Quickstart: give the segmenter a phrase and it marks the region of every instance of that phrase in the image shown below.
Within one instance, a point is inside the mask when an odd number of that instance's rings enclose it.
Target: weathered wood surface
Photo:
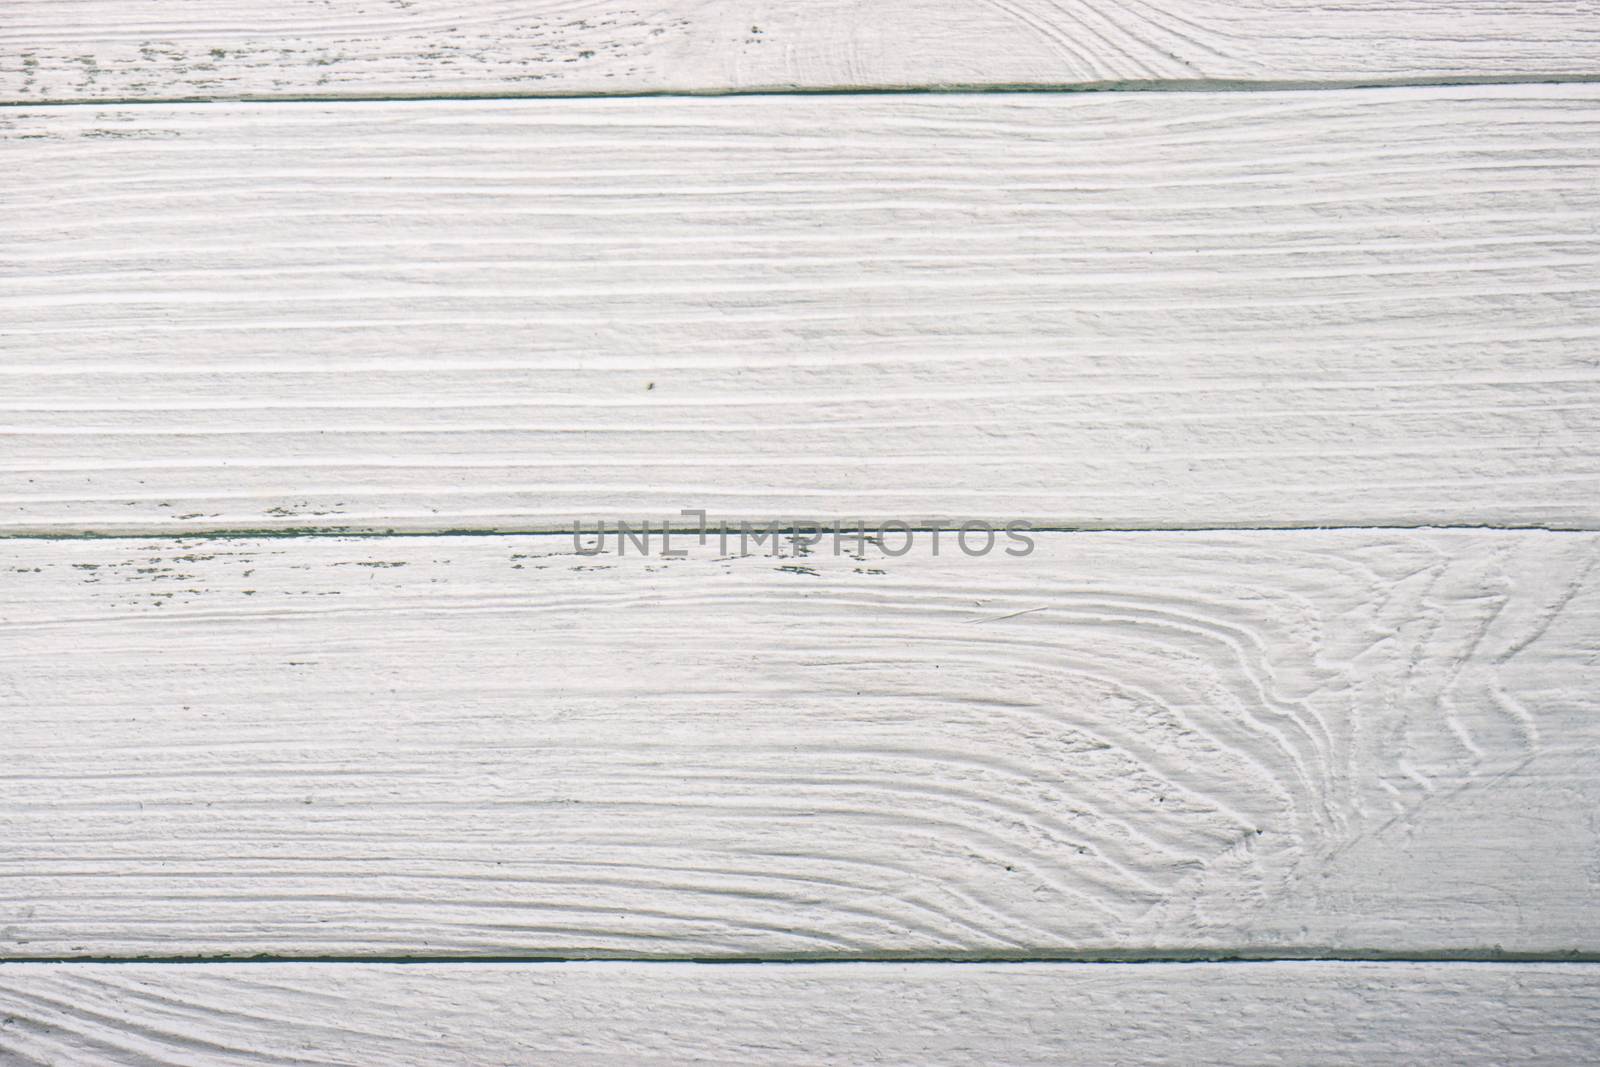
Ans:
[[[1600,85],[1361,92],[208,105],[21,110],[0,116],[9,166],[0,175],[5,284],[0,289],[0,531],[168,532],[208,529],[567,529],[574,518],[672,516],[688,506],[734,516],[1029,518],[1046,525],[1104,527],[1481,524],[1599,525]]]
[[[1346,532],[1040,535],[1033,555],[965,557],[948,542],[903,556],[718,556],[715,544],[684,559],[576,555],[567,537],[0,542],[0,676],[6,758],[0,778],[0,953],[11,956],[602,954],[651,957],[1227,952],[1246,954],[1599,951],[1600,724],[1598,538],[1589,534]]]
[[[1593,1],[1413,0],[1362,6],[1301,0],[1177,0],[1159,5],[1126,0],[1104,2],[899,0],[763,0],[734,4],[713,0],[671,0],[644,7],[590,0],[388,0],[7,0],[0,28],[0,100],[121,99],[563,93],[1150,83],[1362,83],[1470,78],[1543,78],[1600,75],[1600,9]]]
[[[199,966],[57,964],[0,966],[0,1061],[8,1065],[348,1065],[660,1064],[668,1063],[958,1065],[973,1063],[1179,1065],[1466,1065],[1541,1064],[1564,1067],[1591,1061],[1600,1014],[1600,965],[1386,964],[1284,962],[1220,964],[828,964],[791,966],[666,964],[404,965],[226,964]]]

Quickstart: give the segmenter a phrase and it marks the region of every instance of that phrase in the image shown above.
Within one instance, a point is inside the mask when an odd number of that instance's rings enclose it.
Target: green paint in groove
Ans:
[[[254,94],[133,98],[63,98],[32,101],[14,98],[0,100],[0,108],[103,107],[260,103],[315,104],[477,101],[581,100],[719,97],[783,97],[787,96],[1045,94],[1128,92],[1271,92],[1555,84],[1600,82],[1600,74],[1573,73],[1541,76],[1510,75],[1454,76],[1424,78],[1313,80],[1167,79],[1063,83],[999,84],[965,83],[922,85],[720,88],[564,92],[552,91],[518,93],[502,91],[398,94],[294,95]]]

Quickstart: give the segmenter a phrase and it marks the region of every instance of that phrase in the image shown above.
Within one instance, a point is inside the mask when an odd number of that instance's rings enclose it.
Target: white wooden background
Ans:
[[[0,1056],[0,1064],[757,1063],[1586,1063],[1600,1050],[1600,85],[1600,4],[1437,0],[1348,6],[1296,0],[609,2],[605,0],[11,0],[0,11]],[[683,559],[575,551],[571,523],[672,518],[684,507],[736,519],[905,519],[925,529],[909,554],[691,550]],[[1033,555],[968,557],[930,534],[968,517],[1035,523]]]

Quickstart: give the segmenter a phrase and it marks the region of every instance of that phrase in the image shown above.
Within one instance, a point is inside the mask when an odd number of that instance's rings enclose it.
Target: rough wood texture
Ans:
[[[718,557],[715,544],[685,559],[576,555],[566,537],[0,542],[0,674],[6,758],[0,781],[0,952],[17,956],[603,954],[657,956],[1215,951],[1219,953],[1595,951],[1600,750],[1598,537],[1584,533],[1268,533],[1042,535],[1032,556],[967,558],[948,543],[902,556]]]
[[[0,965],[0,1061],[8,1065],[384,1065],[634,1064],[649,1063],[963,1065],[974,1063],[1281,1066],[1396,1063],[1458,1067],[1512,1063],[1566,1067],[1591,1061],[1600,1020],[1600,965],[1279,963],[1134,965],[1036,964],[984,965],[833,964],[782,966],[617,963],[471,966],[254,964],[198,966],[122,965]]]
[[[1174,82],[1375,82],[1470,77],[1549,77],[1600,74],[1600,8],[1591,0],[1551,3],[1534,0],[1417,0],[1359,5],[1301,0],[1170,0],[1157,6],[1137,0],[997,0],[987,3],[938,0],[754,0],[669,0],[648,6],[573,0],[7,0],[0,28],[0,99],[17,100],[572,93],[952,85],[1039,85]]]
[[[0,318],[0,530],[167,532],[203,529],[568,529],[574,517],[673,516],[687,506],[735,516],[1028,517],[1046,525],[1103,527],[1464,524],[1599,526],[1600,86],[1365,91],[1361,92],[212,105],[34,109],[0,115],[10,166],[0,173],[0,232],[7,236]]]

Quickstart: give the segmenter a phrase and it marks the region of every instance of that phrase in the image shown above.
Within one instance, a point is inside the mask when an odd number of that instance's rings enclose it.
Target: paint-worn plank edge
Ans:
[[[571,523],[528,526],[490,525],[467,527],[379,527],[356,524],[324,526],[229,527],[175,530],[171,525],[129,524],[89,530],[65,531],[50,525],[0,530],[0,542],[151,541],[193,541],[318,538],[372,540],[399,538],[514,537],[572,537],[575,529]],[[1273,524],[1269,522],[1201,525],[1029,525],[1026,533],[1049,535],[1094,534],[1165,534],[1248,533],[1279,534],[1336,532],[1433,532],[1452,531],[1581,535],[1600,532],[1600,528],[1583,525],[1457,523],[1377,524]],[[884,519],[895,523],[894,532],[958,532],[960,524],[904,523],[897,519]],[[650,521],[649,534],[697,535],[698,527]],[[730,539],[737,533],[739,521],[748,522],[753,530],[764,531],[772,521],[787,523],[787,517],[731,519]],[[595,533],[595,519],[582,520],[579,533]],[[645,516],[621,521],[636,524],[634,532],[641,532]],[[615,520],[607,518],[606,536],[615,537]],[[844,529],[853,533],[856,524],[853,516]],[[825,529],[832,529],[833,518],[822,519]],[[812,529],[809,519],[799,529]],[[790,528],[785,524],[779,532],[789,534]],[[869,533],[877,520],[868,520]]]
[[[1545,75],[1464,75],[1460,76],[1329,79],[1166,79],[1031,83],[1002,83],[962,82],[919,84],[823,85],[773,84],[734,88],[713,86],[666,89],[570,90],[496,90],[441,92],[353,92],[333,94],[278,93],[216,94],[128,97],[58,97],[35,99],[12,96],[0,97],[0,107],[35,110],[59,107],[117,107],[220,103],[392,103],[445,101],[488,101],[730,97],[931,95],[994,95],[1144,92],[1297,92],[1600,83],[1600,74],[1576,71]]]

